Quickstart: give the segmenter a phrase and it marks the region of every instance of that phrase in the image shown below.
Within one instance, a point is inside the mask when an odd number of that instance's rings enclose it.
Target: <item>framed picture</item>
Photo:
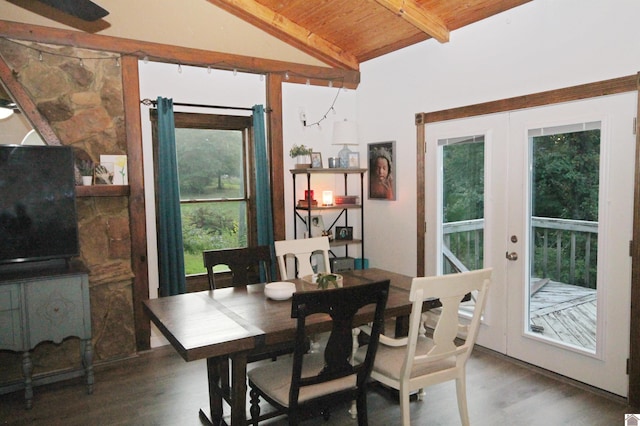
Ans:
[[[317,215],[315,216],[311,216],[311,223],[308,227],[310,237],[321,237],[325,230],[322,215]],[[305,222],[309,218],[305,217]]]
[[[359,154],[358,152],[350,152],[348,155],[348,164],[349,168],[358,168],[360,167],[360,163]]]
[[[114,167],[114,163],[109,163],[102,162],[94,167],[94,184],[99,185],[113,185]]]
[[[369,199],[396,200],[396,190],[395,179],[396,175],[395,164],[395,141],[372,143],[368,144],[369,180]]]
[[[128,185],[127,157],[126,155],[100,155],[100,162],[107,164],[112,164],[112,176],[111,183],[117,185]]]
[[[353,238],[353,228],[349,226],[336,226],[336,232],[335,239],[338,240],[352,240]]]
[[[311,160],[312,168],[321,168],[323,167],[322,162],[322,157],[320,152],[312,152],[311,156]]]

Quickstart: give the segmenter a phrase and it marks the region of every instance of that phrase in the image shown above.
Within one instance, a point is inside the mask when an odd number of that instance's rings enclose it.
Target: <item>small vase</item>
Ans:
[[[311,159],[310,155],[300,155],[296,157],[297,163],[295,167],[298,168],[310,168],[311,166]]]
[[[84,186],[88,186],[92,185],[93,176],[82,176],[82,185]]]

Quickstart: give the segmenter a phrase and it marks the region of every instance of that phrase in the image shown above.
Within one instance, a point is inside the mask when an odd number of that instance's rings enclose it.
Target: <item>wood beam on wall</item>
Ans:
[[[635,133],[636,131],[635,175],[633,225],[631,251],[632,266],[631,275],[631,280],[630,341],[630,350],[628,367],[629,383],[628,401],[630,405],[635,407],[640,406],[640,122],[636,113]],[[640,72],[636,76],[636,90],[638,90],[637,112],[640,112]]]
[[[203,50],[128,39],[32,25],[0,20],[0,36],[12,39],[69,46],[110,52],[160,62],[213,68],[259,74],[277,73],[290,75],[290,81],[305,83],[309,79],[312,84],[328,85],[330,81],[335,86],[343,85],[348,88],[356,88],[361,80],[359,71],[307,65]]]
[[[121,62],[124,110],[125,114],[125,128],[127,144],[129,187],[130,187],[129,204],[132,270],[134,274],[133,299],[136,345],[138,351],[150,349],[150,323],[143,311],[142,301],[149,299],[149,290],[146,221],[146,215],[144,185],[143,154],[141,120],[138,60],[132,56],[124,56]]]
[[[286,237],[285,218],[284,175],[284,156],[282,122],[282,76],[278,74],[268,74],[266,83],[267,93],[266,99],[267,103],[268,117],[267,121],[268,127],[267,131],[270,153],[270,163],[272,202],[274,240],[284,240]]]
[[[20,106],[20,110],[26,117],[32,126],[36,130],[47,145],[55,145],[60,146],[61,142],[49,123],[41,113],[23,86],[17,79],[10,67],[0,54],[0,78],[6,87],[9,93],[13,96],[13,100]]]

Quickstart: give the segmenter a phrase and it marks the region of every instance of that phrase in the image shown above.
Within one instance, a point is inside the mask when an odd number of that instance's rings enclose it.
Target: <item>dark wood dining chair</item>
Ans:
[[[272,264],[271,250],[269,246],[258,246],[241,248],[203,251],[203,261],[207,270],[209,285],[212,290],[219,288],[230,287],[257,283],[263,281],[269,282],[271,277],[271,262]],[[219,265],[227,265],[231,272],[231,280],[217,280],[213,268]],[[261,264],[264,269],[266,280],[260,278],[260,269]]]
[[[360,285],[327,290],[300,292],[293,295],[291,317],[297,319],[294,356],[279,358],[276,362],[254,368],[248,372],[251,398],[251,423],[257,425],[259,421],[283,414],[288,415],[290,425],[297,425],[300,420],[322,414],[327,419],[330,408],[341,402],[356,400],[359,426],[367,425],[366,383],[371,371],[378,344],[378,339],[384,323],[384,312],[389,290],[389,280]],[[355,316],[367,308],[370,314],[375,307],[371,335],[364,360],[351,365],[352,346],[352,330]],[[329,316],[332,322],[332,328],[325,349],[319,352],[308,352],[302,347],[308,336],[307,319],[318,315]],[[277,411],[261,416],[259,402],[261,397],[270,403]]]
[[[203,260],[207,271],[210,289],[214,290],[220,288],[233,287],[264,282],[260,276],[260,264],[264,267],[267,282],[271,280],[271,250],[269,246],[259,246],[242,248],[217,250],[208,250],[203,252]],[[247,359],[248,363],[269,359],[276,360],[278,356],[292,353],[294,349],[292,341],[261,348],[250,353]],[[220,379],[220,383],[210,383],[210,390],[219,394],[226,400],[230,401],[229,359],[220,359],[217,364],[218,374]],[[225,265],[231,270],[231,279],[216,279],[213,268],[218,265]],[[310,347],[307,342],[306,348]]]

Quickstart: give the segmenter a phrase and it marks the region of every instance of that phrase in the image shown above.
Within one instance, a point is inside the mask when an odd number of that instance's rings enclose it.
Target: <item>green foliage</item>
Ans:
[[[533,167],[534,174],[533,179],[534,192],[533,197],[533,216],[594,221],[598,221],[598,195],[599,173],[600,130],[591,130],[578,132],[535,137],[533,143],[534,162]]]
[[[190,195],[196,198],[208,198],[207,191],[211,188],[223,189],[225,178],[233,178],[242,183],[244,178],[242,133],[238,131],[195,129],[176,129],[176,148],[179,176],[179,184],[181,196]],[[237,196],[242,196],[242,190]]]
[[[443,150],[444,175],[443,190],[444,205],[443,214],[443,223],[484,218],[484,143],[475,143],[463,143],[445,146]]]
[[[310,147],[308,148],[304,145],[293,145],[291,148],[289,153],[291,158],[296,158],[294,157],[300,156],[311,155],[312,151],[314,150]]]
[[[338,289],[338,282],[337,284],[338,276],[335,274],[319,273],[317,276],[316,283],[320,289],[328,289],[330,285]]]

